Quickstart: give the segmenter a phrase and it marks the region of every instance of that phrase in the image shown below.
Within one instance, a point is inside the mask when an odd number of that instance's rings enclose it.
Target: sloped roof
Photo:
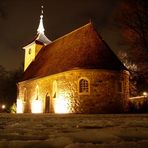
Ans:
[[[50,44],[42,48],[38,54],[35,60],[29,66],[24,73],[22,80],[22,81],[38,77],[42,77],[62,72],[76,68],[95,69],[119,70],[126,69],[119,59],[116,56],[113,52],[98,34],[92,24],[91,22],[80,28],[54,41]]]
[[[24,49],[31,44],[35,43],[34,42],[38,44],[40,44],[47,45],[51,43],[53,41],[51,41],[45,36],[46,35],[42,33],[38,33],[32,41],[22,48],[24,48]]]
[[[36,40],[40,42],[44,43],[44,45],[47,45],[52,42],[44,35],[46,34],[41,33],[40,32],[37,36]]]

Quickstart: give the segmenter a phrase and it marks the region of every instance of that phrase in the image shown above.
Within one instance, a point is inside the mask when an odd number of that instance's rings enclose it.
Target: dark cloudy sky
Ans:
[[[18,68],[23,62],[24,58],[24,52],[22,47],[28,43],[33,39],[37,32],[37,28],[39,23],[40,9],[42,1],[44,5],[44,24],[46,36],[51,40],[53,40],[65,34],[70,32],[79,27],[87,23],[91,17],[98,31],[104,39],[114,51],[117,51],[119,47],[118,45],[118,30],[114,27],[113,14],[117,8],[121,0],[0,0],[0,65],[4,66],[6,69],[11,70]]]

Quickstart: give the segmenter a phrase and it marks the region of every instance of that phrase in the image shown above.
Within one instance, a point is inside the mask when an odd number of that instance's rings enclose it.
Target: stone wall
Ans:
[[[122,71],[122,72],[106,70],[78,69],[69,71],[37,79],[25,81],[18,84],[19,93],[18,94],[18,99],[22,99],[26,98],[24,103],[25,107],[24,112],[31,112],[31,102],[36,99],[40,99],[43,103],[43,113],[45,110],[45,102],[47,95],[50,97],[50,112],[81,113],[112,113],[116,112],[116,113],[124,111],[126,108],[128,99],[129,91],[129,73],[126,71]],[[79,93],[79,81],[81,78],[85,78],[89,79],[90,83],[90,93],[86,95],[84,93],[83,95]],[[123,88],[121,92],[118,92],[118,82],[121,82]],[[55,91],[53,88],[53,84],[56,80],[57,86]],[[27,93],[25,98],[24,96],[24,91],[26,89]]]

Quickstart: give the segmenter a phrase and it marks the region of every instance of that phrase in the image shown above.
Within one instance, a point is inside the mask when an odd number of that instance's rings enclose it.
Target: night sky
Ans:
[[[120,48],[118,44],[119,40],[119,30],[115,27],[113,15],[115,12],[121,0],[43,0],[45,1],[39,0],[0,0],[0,59],[0,65],[4,66],[8,70],[13,70],[18,68],[22,65],[24,58],[24,52],[22,48],[24,46],[31,41],[35,37],[39,23],[40,15],[40,8],[43,2],[44,8],[44,19],[45,35],[52,41],[72,31],[77,28],[82,26],[89,22],[90,17],[94,23],[96,28],[103,38],[115,52]]]

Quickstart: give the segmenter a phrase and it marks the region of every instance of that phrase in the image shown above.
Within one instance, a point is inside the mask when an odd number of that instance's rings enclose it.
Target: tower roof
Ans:
[[[44,34],[45,28],[44,30],[43,19],[43,6],[41,6],[41,12],[39,25],[37,30],[38,34],[41,34],[39,33]]]
[[[37,30],[37,34],[33,40],[28,44],[24,47],[22,48],[25,48],[31,44],[33,44],[35,41],[35,43],[39,43],[45,45],[47,45],[52,42],[46,37],[44,32],[45,32],[44,26],[43,23],[43,6],[41,6],[41,12],[39,25]]]
[[[22,80],[26,80],[39,77],[42,77],[62,72],[76,68],[95,69],[117,70],[118,71],[125,69],[126,69],[119,59],[117,57],[101,37],[96,31],[91,22],[80,28],[54,41],[50,44],[47,46],[43,47],[39,53],[38,54],[35,61],[33,61],[24,73]]]

